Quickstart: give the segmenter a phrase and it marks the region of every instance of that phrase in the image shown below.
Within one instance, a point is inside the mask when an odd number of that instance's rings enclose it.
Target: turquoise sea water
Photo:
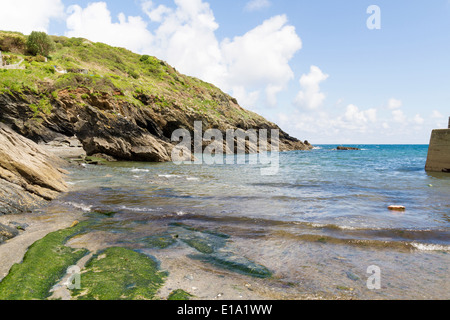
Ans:
[[[237,250],[244,256],[265,265],[287,283],[296,283],[299,291],[334,295],[341,293],[343,287],[352,289],[349,293],[361,298],[450,298],[449,266],[450,242],[450,174],[428,173],[424,170],[428,149],[428,145],[358,145],[359,151],[335,151],[336,145],[320,145],[313,150],[280,153],[279,172],[272,176],[261,176],[261,165],[184,165],[119,162],[101,166],[88,166],[71,169],[69,181],[73,190],[51,205],[70,207],[88,212],[99,211],[116,213],[108,222],[107,232],[115,235],[114,239],[131,241],[150,234],[156,229],[161,230],[175,222],[229,234]],[[384,273],[383,289],[374,292],[365,288],[366,270],[369,265],[379,265]],[[397,212],[388,210],[389,205],[404,205],[407,211]]]

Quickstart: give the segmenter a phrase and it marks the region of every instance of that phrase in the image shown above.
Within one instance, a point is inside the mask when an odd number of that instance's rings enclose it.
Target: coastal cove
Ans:
[[[450,300],[450,129],[433,129],[429,145],[398,144],[316,145],[318,141],[407,143],[426,142],[431,127],[441,127],[448,100],[440,86],[449,79],[433,76],[416,84],[411,79],[425,79],[419,74],[409,74],[425,61],[421,53],[415,63],[395,47],[401,36],[390,36],[396,43],[381,45],[400,60],[383,68],[388,61],[376,48],[370,55],[353,56],[371,47],[352,36],[358,44],[340,57],[332,41],[315,53],[309,49],[296,56],[303,44],[287,16],[278,14],[241,36],[231,34],[219,41],[215,35],[216,24],[209,1],[175,1],[176,10],[148,1],[135,2],[150,20],[119,14],[119,23],[98,28],[92,40],[66,31],[53,36],[41,31],[0,31],[0,300],[241,300]],[[129,40],[143,36],[133,26],[142,26],[147,36],[160,19],[176,22],[186,32],[191,24],[201,27],[196,32],[176,33],[165,40],[184,40],[164,55],[164,41],[139,51],[129,47]],[[107,2],[89,3],[86,9],[73,3],[65,9],[68,24],[84,25],[72,16],[93,9],[85,18],[95,17],[93,25],[112,19]],[[215,309],[189,309],[186,303],[182,314],[214,314]],[[121,42],[113,46],[101,36],[108,33]],[[301,12],[325,27],[322,21],[302,7]],[[122,36],[114,31],[125,26],[133,27]],[[338,69],[320,58],[326,52]],[[431,62],[437,62],[435,55],[446,50],[428,48],[434,53]],[[117,8],[130,9],[133,5],[116,2]],[[154,37],[172,28],[161,25]],[[19,11],[34,11],[31,1]],[[172,57],[180,54],[188,68]],[[238,7],[220,2],[228,11]],[[228,312],[252,312],[249,307]],[[315,42],[305,37],[305,48]],[[410,62],[403,69],[396,68],[399,63]],[[370,58],[373,63],[357,64]],[[196,35],[207,31],[205,39]],[[98,9],[103,15],[91,15]]]
[[[139,294],[126,287],[124,297],[166,299],[177,294],[188,299],[248,300],[255,299],[449,299],[450,226],[449,215],[450,176],[444,173],[426,173],[424,167],[428,145],[355,145],[360,150],[336,151],[336,145],[321,145],[310,151],[281,152],[279,174],[272,176],[260,176],[260,165],[175,165],[171,163],[125,162],[106,162],[101,165],[83,164],[66,166],[68,191],[46,205],[26,214],[1,216],[0,223],[6,225],[14,222],[24,226],[19,235],[0,245],[0,254],[5,257],[0,266],[0,278],[4,279],[13,263],[20,263],[27,247],[48,235],[41,246],[58,237],[54,232],[60,229],[65,240],[57,246],[81,254],[75,263],[81,267],[81,292],[66,290],[62,284],[62,277],[50,285],[54,290],[43,298],[60,299],[83,298],[83,283],[87,286],[95,282],[91,268],[104,268],[108,280],[108,260],[113,267],[121,258],[142,261],[131,269],[135,275],[145,274],[158,283],[153,291]],[[367,289],[368,267],[376,265],[381,269],[381,288],[376,290]],[[391,212],[387,207],[396,204],[406,206],[405,212]],[[102,297],[103,292],[84,292],[84,298]],[[14,251],[15,257],[2,254]],[[139,283],[139,277],[131,282]]]

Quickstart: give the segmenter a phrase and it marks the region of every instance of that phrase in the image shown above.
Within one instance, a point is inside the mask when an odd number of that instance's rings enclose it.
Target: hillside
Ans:
[[[122,48],[118,48],[80,38],[50,36],[55,45],[48,57],[29,55],[26,44],[27,37],[19,33],[0,32],[0,47],[6,67],[0,68],[0,121],[9,125],[17,132],[36,142],[48,142],[57,138],[77,135],[88,155],[101,154],[121,160],[168,161],[172,145],[170,138],[174,129],[183,128],[193,131],[194,121],[202,121],[204,130],[215,128],[224,132],[228,129],[280,129],[276,125],[256,114],[242,108],[236,100],[213,85],[180,73],[165,62],[151,56],[142,56]],[[280,150],[305,150],[312,147],[280,131]],[[254,150],[250,145],[247,151]]]

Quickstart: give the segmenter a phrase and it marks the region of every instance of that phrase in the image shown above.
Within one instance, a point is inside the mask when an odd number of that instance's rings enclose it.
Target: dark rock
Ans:
[[[18,235],[19,233],[20,232],[16,229],[0,224],[0,243],[10,239]]]
[[[159,162],[170,161],[168,150],[171,151],[172,145],[156,138],[143,129],[124,118],[102,113],[98,110],[92,107],[87,107],[86,110],[88,116],[86,120],[80,121],[77,130],[77,136],[82,143],[87,155],[91,155],[100,153],[108,155],[120,160]]]
[[[14,226],[12,227],[18,230],[25,231],[29,226],[28,224],[24,223],[19,223],[14,221],[11,221],[10,220],[9,225]]]
[[[338,146],[337,149],[337,150],[341,151],[354,150],[360,150],[359,148],[349,147]]]

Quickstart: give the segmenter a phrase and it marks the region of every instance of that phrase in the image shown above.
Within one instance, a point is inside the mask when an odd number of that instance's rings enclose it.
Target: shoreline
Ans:
[[[114,208],[105,206],[105,212],[87,211],[72,205],[64,205],[78,199],[83,202],[83,194],[89,196],[90,191],[77,193],[64,199],[67,193],[63,193],[46,207],[31,214],[0,216],[0,223],[7,224],[8,220],[27,225],[25,232],[20,231],[20,235],[0,245],[0,256],[9,251],[3,264],[0,263],[0,281],[12,264],[20,262],[29,246],[49,233],[70,227],[74,221],[92,221],[98,224],[86,233],[75,236],[63,245],[76,249],[86,248],[91,256],[110,248],[124,248],[141,253],[156,260],[161,271],[170,273],[154,298],[164,300],[178,289],[193,295],[192,300],[344,300],[385,299],[407,297],[414,299],[422,297],[429,298],[436,295],[431,290],[424,296],[418,289],[408,294],[402,292],[403,278],[400,274],[401,260],[410,261],[419,258],[410,270],[416,270],[424,259],[431,263],[429,279],[437,280],[446,278],[439,271],[439,259],[446,258],[445,253],[416,251],[412,252],[361,246],[355,247],[329,243],[326,239],[312,240],[290,237],[290,230],[294,235],[297,229],[294,225],[292,230],[267,226],[265,242],[245,236],[246,227],[236,233],[232,225],[225,226],[213,223],[197,223],[190,216],[168,211],[146,217],[134,211],[115,217],[109,212]],[[222,269],[202,260],[191,259],[201,243],[193,244],[188,242],[190,236],[195,240],[207,240],[215,246],[210,237],[215,231],[230,236],[230,245],[224,249],[257,264],[261,263],[273,272],[273,277],[262,279],[240,274],[231,269]],[[371,265],[374,260],[386,266],[382,292],[368,292],[365,286],[365,270],[358,267]],[[89,165],[86,170],[75,162],[70,171],[75,181],[97,181],[96,177],[103,177],[110,167]],[[163,235],[180,235],[176,244],[165,250],[140,241],[140,237],[145,236],[154,239]],[[62,278],[50,299],[72,299],[71,292],[60,285],[64,282]],[[90,186],[70,183],[70,191],[76,191],[76,184],[81,191]],[[107,178],[94,185],[102,187],[114,181]],[[84,273],[83,267],[89,257],[77,261]],[[188,208],[179,203],[178,209],[189,212]],[[417,281],[414,286],[424,286],[424,281]],[[53,148],[62,153],[64,148]],[[111,183],[110,187],[115,188],[118,184]],[[289,253],[289,257],[279,254]]]

